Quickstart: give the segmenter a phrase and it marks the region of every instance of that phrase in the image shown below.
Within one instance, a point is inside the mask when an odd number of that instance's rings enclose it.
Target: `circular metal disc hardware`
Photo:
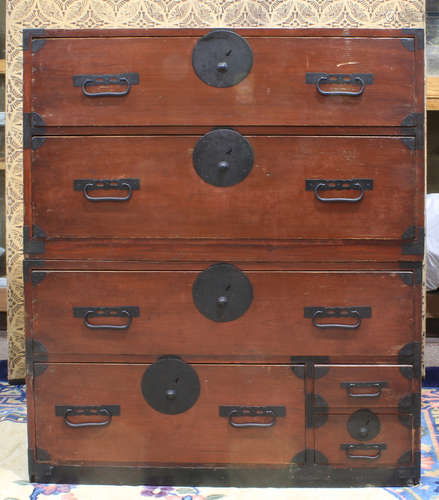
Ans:
[[[347,423],[347,428],[350,435],[355,439],[362,441],[370,440],[376,437],[380,431],[380,422],[377,415],[371,411],[366,409],[361,409],[351,415]]]
[[[200,392],[200,385],[199,378],[195,370],[191,366],[180,359],[176,358],[168,358],[164,357],[149,366],[142,377],[141,386],[143,396],[147,403],[157,411],[166,414],[177,414],[185,412],[193,406],[198,399]]]
[[[226,263],[219,263],[211,266],[199,274],[193,286],[193,297],[194,303],[200,313],[209,319],[218,322],[226,322],[235,320],[244,314],[250,306],[253,299],[253,289],[251,283],[246,275],[233,265]]]
[[[232,31],[226,30],[215,30],[202,37],[196,44],[193,50],[192,57],[192,64],[195,72],[200,79],[208,85],[220,88],[230,87],[235,85],[242,81],[250,73],[253,63],[253,52],[246,40]]]
[[[195,146],[193,153],[193,164],[196,171],[201,178],[206,182],[212,185],[220,187],[225,187],[232,186],[244,180],[249,174],[252,169],[254,160],[254,155],[253,150],[248,140],[236,131],[229,129],[216,129],[201,137]]]

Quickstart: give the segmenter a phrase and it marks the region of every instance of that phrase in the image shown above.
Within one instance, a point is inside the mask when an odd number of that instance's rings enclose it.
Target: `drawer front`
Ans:
[[[204,125],[257,125],[400,126],[403,119],[416,110],[415,82],[415,52],[408,49],[414,39],[328,36],[283,37],[269,36],[247,36],[241,31],[253,53],[253,64],[247,76],[235,85],[221,88],[207,84],[198,77],[193,68],[193,50],[201,36],[160,36],[103,38],[49,38],[32,56],[32,111],[39,114],[47,126]],[[331,75],[335,74],[353,83],[326,84],[328,80],[316,78],[316,74]],[[116,77],[118,85],[96,85],[93,77]],[[113,92],[121,95],[87,96],[96,92],[104,93]],[[125,76],[132,73],[136,75],[129,87]]]
[[[351,408],[366,405],[370,407],[398,407],[402,399],[410,395],[413,391],[418,390],[419,381],[413,378],[407,378],[403,373],[409,373],[410,366],[373,365],[369,366],[347,365],[316,365],[316,370],[326,374],[314,380],[314,392],[322,397],[330,408]]]
[[[303,381],[294,376],[290,366],[266,366],[188,365],[180,360],[163,360],[152,365],[45,364],[45,371],[34,379],[36,446],[49,454],[51,463],[137,463],[160,464],[288,464],[304,446],[304,424]],[[249,416],[249,408],[267,412],[262,416]],[[162,393],[175,390],[175,399],[171,402]],[[88,425],[95,422],[108,424],[99,426]]]
[[[26,305],[32,317],[30,330],[33,339],[40,342],[53,361],[59,356],[104,356],[114,360],[123,355],[145,356],[148,360],[167,352],[179,355],[190,361],[199,360],[227,361],[234,360],[264,360],[289,362],[291,356],[323,355],[345,363],[345,356],[373,363],[395,357],[406,344],[415,340],[416,331],[414,307],[415,288],[403,282],[411,277],[410,273],[385,272],[283,272],[241,270],[229,264],[221,264],[194,271],[69,271],[37,270],[32,273],[33,286]]]
[[[404,425],[396,415],[371,412],[366,409],[361,409],[348,415],[329,415],[326,423],[315,431],[315,437],[316,449],[326,458],[329,465],[337,467],[371,467],[413,465],[414,455],[412,445],[414,437],[413,417],[404,418]],[[366,422],[365,426],[372,437],[365,439],[360,439],[351,435],[362,431],[360,426]],[[317,462],[322,459],[317,453]]]
[[[224,139],[224,156],[220,155],[213,144],[219,165],[209,163],[209,146],[203,150],[201,164],[196,163],[205,179],[200,176],[194,166],[193,153],[200,136],[151,136],[147,137],[51,137],[37,150],[32,152],[31,191],[31,222],[42,228],[50,241],[68,239],[70,244],[82,244],[84,238],[155,239],[228,241],[253,239],[258,240],[392,240],[400,242],[408,228],[416,225],[415,210],[416,183],[415,152],[406,147],[400,138],[337,137],[251,136],[245,137],[254,152],[249,174],[231,186],[227,182],[229,173],[224,174],[226,186],[212,185],[210,171],[214,182],[223,180],[223,173],[216,175],[221,160],[228,160],[229,138]],[[240,172],[239,158],[231,160],[230,182],[236,182],[235,170]]]

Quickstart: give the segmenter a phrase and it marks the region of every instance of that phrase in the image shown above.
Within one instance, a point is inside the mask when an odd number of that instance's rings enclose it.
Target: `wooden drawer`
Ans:
[[[414,464],[413,442],[415,430],[413,416],[404,416],[402,423],[398,415],[379,412],[378,413],[362,408],[348,415],[330,414],[325,424],[315,430],[315,442],[316,448],[322,455],[316,454],[316,462],[323,465],[328,464],[335,467],[373,467],[410,465]],[[354,435],[361,434],[362,424],[372,437],[361,439],[352,436],[351,431]]]
[[[28,182],[31,193],[27,208],[27,220],[41,228],[46,235],[48,247],[53,242],[67,240],[69,250],[89,239],[90,253],[101,238],[135,241],[169,239],[179,242],[206,240],[213,242],[230,242],[253,240],[346,240],[381,241],[410,242],[410,235],[405,233],[417,223],[416,198],[417,172],[414,153],[397,137],[355,137],[247,136],[254,155],[253,167],[242,181],[225,188],[210,184],[199,176],[193,165],[193,151],[201,136],[150,136],[146,137],[47,137],[41,147],[32,153],[32,166]],[[338,179],[344,188],[327,190],[329,179],[333,187]],[[114,187],[114,180],[131,184],[131,191],[125,186]],[[98,185],[102,186],[106,179],[107,189],[94,189]],[[335,197],[346,201],[331,202]],[[119,198],[115,200],[101,200],[108,197]],[[209,165],[213,172],[218,165]]]
[[[69,364],[38,365],[39,375],[34,378],[35,407],[36,447],[41,450],[39,460],[53,463],[110,464],[138,463],[159,464],[289,464],[294,455],[304,448],[304,418],[303,381],[296,377],[289,366],[265,366],[189,365],[174,359],[163,359],[153,365]],[[233,416],[229,420],[230,407],[262,408],[274,412],[277,416]],[[86,413],[89,406],[101,408],[101,415],[73,415],[78,412]],[[109,425],[76,427],[68,425],[109,421]],[[165,391],[176,391],[174,400],[168,400]],[[265,427],[246,427],[249,423],[268,425]]]
[[[398,407],[402,399],[408,396],[414,391],[419,390],[419,380],[413,378],[411,367],[402,365],[398,366],[384,365],[315,365],[316,373],[325,374],[321,377],[314,379],[314,392],[322,397],[327,405],[331,408],[351,408],[366,405],[370,407]]]
[[[187,31],[137,32],[135,38],[126,35],[107,36],[100,30],[100,34],[89,36],[71,33],[65,38],[58,38],[63,32],[47,32],[43,45],[39,39],[29,60],[31,67],[28,73],[32,88],[31,111],[38,113],[47,127],[58,126],[222,125],[389,126],[399,126],[408,115],[416,111],[417,103],[415,88],[415,41],[412,34],[406,36],[400,31],[393,31],[395,38],[385,34],[375,38],[338,31],[336,35],[327,32],[302,31],[296,36],[297,31],[263,30],[237,30],[246,40],[253,53],[253,63],[249,74],[238,84],[222,89],[203,82],[193,69],[193,49],[205,32]],[[129,73],[137,74],[126,96],[87,97],[81,89],[81,77],[109,75],[118,77]],[[318,91],[312,76],[316,74],[363,75],[363,95],[324,95]],[[319,83],[323,91],[360,93],[362,85],[357,78],[356,84],[326,85],[324,79]],[[121,85],[86,86],[85,92],[125,92],[127,87],[124,79]],[[206,64],[215,66],[223,58],[234,57],[233,49],[223,48],[226,53],[207,57]],[[235,68],[238,77],[243,70],[240,66]]]
[[[417,338],[418,322],[414,303],[417,287],[410,285],[411,274],[395,272],[254,271],[250,268],[242,271],[230,264],[221,264],[190,271],[92,271],[34,270],[28,286],[27,311],[30,319],[29,334],[40,346],[36,352],[47,352],[51,361],[91,359],[102,361],[132,359],[133,355],[149,361],[165,353],[177,354],[192,362],[197,360],[230,362],[258,360],[290,362],[291,356],[328,356],[327,361],[347,362],[345,358],[373,363],[395,359],[403,347]],[[126,329],[92,328],[101,324],[126,325]],[[329,374],[338,374],[337,368],[330,368]],[[106,312],[101,308],[114,308]]]

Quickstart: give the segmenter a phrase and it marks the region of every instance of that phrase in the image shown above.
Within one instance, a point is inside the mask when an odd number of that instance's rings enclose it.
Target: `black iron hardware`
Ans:
[[[316,73],[306,73],[306,84],[315,84],[318,92],[322,95],[327,96],[361,96],[364,92],[366,85],[372,85],[374,80],[372,74],[338,74]],[[359,90],[355,91],[341,91],[343,90],[326,91],[321,88],[322,84],[360,85]]]
[[[116,405],[86,406],[73,406],[62,405],[58,406],[55,406],[55,416],[62,416],[66,425],[73,428],[94,427],[99,427],[106,426],[110,424],[113,416],[120,416],[120,406]],[[75,423],[68,419],[75,416],[101,416],[106,418],[102,421],[94,421]]]
[[[273,427],[276,423],[277,417],[286,417],[286,410],[284,406],[220,406],[219,409],[219,416],[228,418],[229,423],[232,427],[239,428],[257,427],[262,428]],[[238,417],[247,417],[251,418],[270,417],[270,421],[266,422],[249,421],[245,422],[238,422],[233,419]]]
[[[350,444],[341,444],[339,448],[346,451],[346,456],[350,459],[356,459],[375,460],[380,458],[383,450],[387,448],[386,444]],[[374,455],[369,455],[365,454],[361,455],[351,453],[355,450],[375,450],[378,452]]]
[[[332,180],[316,179],[307,179],[305,182],[305,187],[306,191],[313,191],[315,196],[319,201],[328,203],[335,202],[346,202],[351,203],[360,202],[364,197],[366,190],[373,190],[373,180],[371,179]],[[320,195],[320,193],[331,190],[335,190],[339,191],[344,190],[349,190],[360,191],[360,195],[354,198],[325,198]]]
[[[46,125],[41,115],[35,112],[23,112],[23,148],[26,149],[31,148],[34,150],[38,149],[45,142],[45,138],[40,136],[42,136],[46,133]]]
[[[304,308],[304,318],[311,318],[313,326],[322,329],[340,328],[343,329],[356,329],[360,327],[362,319],[371,317],[371,307],[367,306],[351,307],[327,307],[313,306]],[[322,318],[355,318],[356,320],[355,324],[335,323],[319,323],[318,320]]]
[[[313,393],[307,393],[305,399],[306,427],[313,428],[318,428],[326,424],[328,419],[329,411],[329,406],[326,400],[321,396],[317,394]]]
[[[120,74],[111,74],[89,75],[77,75],[73,76],[73,87],[81,87],[83,94],[88,97],[119,96],[124,96],[128,94],[132,85],[137,85],[139,82],[139,73],[124,73]],[[125,90],[119,91],[89,92],[86,88],[94,86],[102,86],[105,85],[117,85],[126,86]]]
[[[310,378],[318,379],[326,375],[329,371],[329,367],[323,365],[328,365],[330,362],[330,358],[327,356],[291,356],[290,360],[293,366],[291,368],[294,374],[299,378],[304,379],[305,377]]]
[[[421,374],[421,353],[422,351],[420,342],[413,342],[407,344],[401,348],[398,354],[398,365],[402,365],[399,369],[403,376],[409,379],[416,378],[420,378]],[[413,365],[411,366],[402,366],[404,365]]]
[[[140,190],[140,179],[108,179],[104,180],[88,179],[76,179],[73,183],[73,187],[75,191],[81,191],[86,199],[93,202],[110,201],[114,201],[118,202],[123,201],[128,201],[132,196],[134,190]],[[102,197],[90,196],[89,192],[96,190],[123,190],[128,192],[125,196],[117,197],[108,196]]]
[[[90,329],[102,329],[121,330],[125,330],[130,327],[133,317],[139,317],[140,313],[139,307],[135,306],[120,306],[116,307],[73,307],[73,317],[83,318],[83,325]],[[88,322],[92,318],[103,318],[101,317],[118,318],[126,318],[126,322],[123,324],[95,324]]]
[[[31,231],[29,226],[23,225],[23,249],[25,254],[43,254],[45,251],[45,245],[47,236],[43,229],[33,223],[32,228],[32,236],[30,235]]]
[[[198,375],[194,368],[179,358],[170,356],[161,358],[147,368],[142,378],[141,385],[142,393],[145,400],[149,405],[157,411],[166,414],[177,414],[182,413],[190,409],[197,402],[200,392],[200,383]]]
[[[211,266],[199,274],[193,285],[193,301],[199,312],[209,319],[218,322],[226,322],[235,320],[243,315],[251,305],[253,298],[253,289],[250,281],[245,274],[232,264],[224,263],[219,263]]]
[[[252,169],[254,160],[254,155],[253,150],[248,140],[236,131],[229,129],[216,129],[202,136],[195,146],[193,153],[193,165],[198,175],[206,182],[212,185],[220,187],[227,187],[232,186],[242,181],[248,176]]]
[[[380,433],[380,422],[378,416],[373,412],[367,409],[362,409],[353,413],[349,418],[347,424],[347,429],[350,435],[355,439],[361,441],[366,441],[374,438]]]
[[[250,73],[253,63],[253,54],[249,45],[245,39],[232,31],[228,30],[214,30],[199,39],[193,50],[192,57],[192,62],[193,68],[198,77],[205,83],[218,88],[224,88],[234,86],[243,80]]]
[[[385,382],[342,382],[340,385],[341,387],[346,389],[348,396],[353,398],[360,397],[365,397],[372,398],[381,396],[383,388],[388,386],[388,383],[384,381]],[[352,391],[357,388],[361,389],[366,388],[370,388],[377,390],[374,392],[354,392]]]

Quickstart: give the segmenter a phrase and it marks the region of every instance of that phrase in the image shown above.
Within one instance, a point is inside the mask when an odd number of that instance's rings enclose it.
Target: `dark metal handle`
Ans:
[[[373,398],[381,396],[383,387],[387,387],[387,382],[344,382],[340,384],[341,387],[346,389],[348,396],[353,398],[360,397],[366,397]],[[352,389],[357,388],[369,388],[377,388],[377,391],[372,393],[358,393],[352,392]]]
[[[359,83],[361,86],[358,91],[327,91],[323,90],[320,86],[321,83],[341,83],[330,78],[331,75],[327,75],[325,76],[321,76],[316,83],[316,87],[319,93],[325,96],[358,96],[362,95],[365,89],[365,83],[363,79],[359,76],[355,76],[349,80],[343,81],[343,83]]]
[[[341,444],[340,448],[346,451],[346,454],[349,459],[356,459],[375,460],[380,458],[383,450],[387,448],[386,444]],[[360,455],[350,453],[354,450],[377,450],[377,453],[374,455]]]
[[[116,96],[124,96],[128,94],[130,90],[131,85],[127,78],[121,77],[118,83],[123,84],[121,83],[126,83],[127,86],[125,90],[121,91],[115,91],[95,92],[91,92],[87,91],[87,85],[95,83],[92,80],[87,80],[83,81],[81,88],[84,95],[88,97]]]
[[[255,427],[264,428],[273,427],[276,423],[276,414],[272,410],[266,409],[263,414],[257,415],[258,417],[261,416],[265,417],[266,416],[270,416],[271,420],[265,423],[253,422],[248,422],[238,423],[233,421],[233,417],[240,416],[238,410],[233,410],[229,415],[229,420],[228,418],[229,424],[233,427],[238,428],[242,428]]]
[[[74,411],[71,409],[66,409],[64,416],[64,423],[68,426],[73,428],[90,427],[99,427],[106,426],[110,424],[112,419],[112,415],[109,410],[105,408],[101,408],[97,414],[104,416],[106,416],[106,420],[99,422],[90,422],[74,423],[68,420],[68,417],[74,414]]]
[[[89,195],[87,191],[95,186],[91,183],[83,185],[83,192],[82,190],[84,196],[87,200],[96,202],[97,201],[125,201],[129,200],[132,196],[133,191],[131,185],[127,183],[122,183],[116,188],[121,189],[128,189],[128,195],[121,197],[94,197]]]
[[[338,202],[345,202],[352,203],[359,202],[363,199],[366,190],[373,190],[373,179],[339,179],[335,180],[317,179],[307,179],[305,182],[305,187],[306,191],[313,191],[317,200],[327,203]],[[325,198],[321,196],[321,191],[328,191],[330,190],[335,190],[339,191],[344,190],[351,190],[360,191],[360,196],[353,198]]]
[[[357,319],[356,323],[352,324],[326,323],[317,323],[317,318],[327,317],[326,311],[320,310],[322,311],[316,310],[312,317],[312,324],[316,327],[322,329],[334,328],[349,329],[358,329],[361,325],[361,319],[360,315],[358,311],[350,311],[349,317],[355,318]]]
[[[125,316],[127,318],[127,322],[122,325],[100,324],[93,324],[88,322],[89,317],[98,317],[102,315],[97,315],[95,311],[91,310],[87,311],[83,318],[83,323],[87,328],[94,329],[111,329],[124,330],[129,328],[131,324],[132,317],[129,311],[125,310],[120,311],[121,315]]]
[[[88,97],[96,97],[113,96],[118,97],[127,95],[130,91],[132,85],[137,85],[139,82],[139,73],[124,73],[120,74],[111,74],[89,75],[77,75],[73,76],[73,87],[81,87],[82,93]],[[88,88],[92,86],[103,86],[106,85],[126,85],[125,89],[121,91],[88,92]]]
[[[134,190],[140,190],[140,180],[138,179],[75,179],[73,185],[74,191],[82,191],[84,197],[88,200],[93,202],[112,201],[119,202],[128,201],[132,196]],[[127,190],[128,192],[126,196],[103,196],[105,197],[90,196],[90,191],[94,191],[97,190]]]
[[[356,190],[360,190],[361,194],[355,198],[322,198],[319,193],[319,190],[326,188],[326,184],[320,183],[315,186],[314,191],[315,196],[319,201],[324,202],[349,202],[353,203],[361,201],[363,198],[365,193],[364,189],[361,184],[356,183],[352,184],[351,189]]]

